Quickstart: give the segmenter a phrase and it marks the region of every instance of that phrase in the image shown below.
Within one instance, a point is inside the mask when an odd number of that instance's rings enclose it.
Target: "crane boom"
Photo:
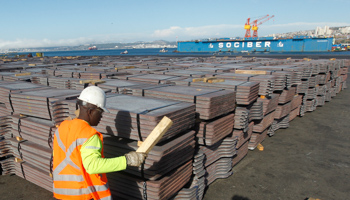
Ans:
[[[251,26],[250,22],[250,18],[248,18],[246,23],[244,27],[246,30],[245,38],[254,37],[258,37],[258,32],[257,34],[258,28],[258,26],[274,17],[274,15],[270,16],[268,14],[260,18],[253,21]],[[251,36],[251,28],[253,31],[253,36]],[[261,21],[262,20],[264,21]]]

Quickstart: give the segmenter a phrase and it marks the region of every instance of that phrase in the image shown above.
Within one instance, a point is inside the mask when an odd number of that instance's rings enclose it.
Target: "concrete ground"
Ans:
[[[317,107],[316,111],[306,113],[304,117],[294,119],[290,124],[290,128],[277,130],[273,137],[268,137],[263,141],[264,151],[255,150],[249,151],[247,156],[233,168],[234,174],[226,179],[219,179],[210,185],[204,197],[205,200],[217,199],[224,200],[263,200],[267,199],[298,200],[302,200],[310,197],[317,198],[324,200],[337,199],[349,199],[350,195],[349,185],[350,181],[350,88],[342,91],[328,103],[322,107]],[[48,200],[52,199],[52,193],[17,176],[13,175],[0,176],[0,199],[5,200],[34,200],[43,199]]]

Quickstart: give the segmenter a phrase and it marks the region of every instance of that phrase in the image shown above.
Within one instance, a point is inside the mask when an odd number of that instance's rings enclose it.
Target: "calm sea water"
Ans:
[[[45,56],[49,57],[60,56],[211,56],[215,55],[226,56],[271,56],[275,57],[284,56],[297,56],[301,57],[305,56],[314,57],[337,57],[341,58],[350,59],[350,51],[336,52],[325,52],[303,53],[300,52],[296,53],[265,53],[261,52],[253,53],[234,53],[230,52],[212,53],[205,52],[191,53],[182,53],[174,52],[177,48],[167,48],[168,52],[163,52],[165,53],[160,52],[161,48],[148,48],[146,49],[127,49],[129,54],[121,54],[125,49],[101,50],[91,50],[69,51],[52,51],[42,52]],[[24,53],[17,53],[20,54],[29,54],[29,52]],[[31,52],[35,57],[35,52]]]

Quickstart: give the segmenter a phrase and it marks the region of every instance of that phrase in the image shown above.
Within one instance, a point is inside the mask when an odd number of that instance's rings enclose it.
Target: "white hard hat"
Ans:
[[[89,86],[83,90],[78,98],[78,99],[94,105],[102,109],[106,112],[110,112],[105,108],[106,102],[106,96],[104,91],[100,88],[96,86]]]

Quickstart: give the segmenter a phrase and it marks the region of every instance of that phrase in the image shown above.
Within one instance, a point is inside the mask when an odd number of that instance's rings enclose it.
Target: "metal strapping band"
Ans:
[[[199,188],[198,185],[194,186],[195,189],[196,187],[196,199],[199,200]]]
[[[10,105],[12,110],[13,113],[14,111],[14,110],[11,99],[11,93],[9,93],[9,97],[8,95]]]
[[[18,142],[18,144],[17,149],[20,157],[23,161],[23,156],[20,150],[21,148],[20,142]]]
[[[52,127],[50,127],[48,141],[48,145],[52,150],[53,148],[51,145],[53,141],[52,131]]]
[[[143,200],[147,200],[147,183],[148,182],[144,181],[143,186]]]
[[[204,124],[203,135],[203,143],[206,147],[206,124]]]
[[[139,114],[136,115],[137,123],[137,127],[139,139],[141,141],[143,141],[141,131],[140,123],[140,119]]]
[[[140,141],[143,141],[141,133],[140,120],[140,115],[143,115],[155,110],[167,107],[181,103],[182,102],[177,102],[163,106],[157,107],[149,110],[145,110],[139,113],[138,112],[136,117],[137,121],[137,128]]]
[[[24,178],[25,180],[26,178],[23,167],[22,163],[20,163],[22,174]]]
[[[144,176],[144,167],[145,169],[144,165],[144,161],[141,165],[141,178],[144,180],[146,180]]]
[[[223,91],[225,89],[220,89],[213,91],[201,94],[197,95],[194,96],[194,103],[196,103],[197,97],[198,96],[200,96],[213,93],[220,91]]]
[[[19,117],[18,124],[18,130],[19,136],[23,138],[21,134],[21,117]]]
[[[52,176],[52,181],[53,179],[53,154],[52,152],[50,159],[50,167],[49,165],[50,169],[50,173]]]
[[[50,118],[51,121],[52,119],[50,108],[49,98],[47,97],[46,99],[47,103],[47,107]]]

